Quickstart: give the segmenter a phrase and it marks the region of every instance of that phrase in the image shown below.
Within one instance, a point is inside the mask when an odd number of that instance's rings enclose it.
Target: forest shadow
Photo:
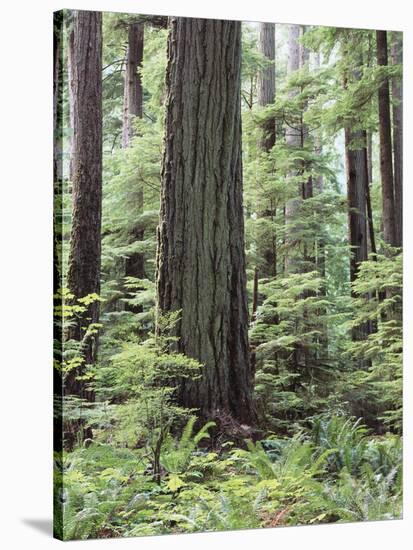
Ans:
[[[29,519],[25,518],[21,520],[23,524],[27,525],[31,527],[41,533],[51,536],[53,535],[53,519]]]

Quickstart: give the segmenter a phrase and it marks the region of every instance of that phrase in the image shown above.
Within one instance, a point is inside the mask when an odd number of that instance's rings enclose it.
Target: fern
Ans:
[[[183,473],[188,469],[192,454],[198,445],[202,440],[210,437],[208,430],[216,424],[211,421],[203,425],[197,433],[193,435],[194,426],[197,419],[193,414],[187,422],[185,426],[180,439],[176,444],[172,437],[168,438],[161,453],[161,465],[170,473]]]

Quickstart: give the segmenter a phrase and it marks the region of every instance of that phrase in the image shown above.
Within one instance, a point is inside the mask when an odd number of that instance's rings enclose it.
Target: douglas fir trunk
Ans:
[[[158,230],[157,295],[159,313],[182,311],[175,331],[179,351],[197,359],[204,364],[202,379],[198,381],[185,381],[179,388],[179,401],[187,406],[199,408],[204,416],[222,411],[243,422],[250,422],[253,417],[252,392],[253,375],[250,367],[248,345],[248,312],[247,305],[242,192],[240,87],[241,22],[172,18],[168,46],[165,146],[162,174],[160,225]]]

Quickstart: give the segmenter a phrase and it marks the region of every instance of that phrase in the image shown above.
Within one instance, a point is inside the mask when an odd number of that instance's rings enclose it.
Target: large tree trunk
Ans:
[[[364,131],[353,132],[349,129],[345,129],[345,143],[346,163],[347,185],[348,209],[348,224],[349,244],[351,248],[350,255],[350,281],[352,282],[356,280],[359,267],[361,262],[367,260],[367,235],[366,212],[366,189],[368,185],[367,162],[367,151],[366,147],[361,147],[354,149],[354,144],[366,138]]]
[[[180,402],[186,406],[199,408],[203,417],[224,410],[239,421],[250,422],[254,416],[252,398],[253,378],[249,361],[248,326],[242,194],[240,85],[241,27],[240,22],[181,18],[172,18],[168,44],[168,52],[165,148],[163,160],[160,223],[158,231],[157,278],[157,298],[158,314],[181,310],[181,316],[175,330],[178,340],[176,349],[204,363],[202,380],[182,382],[178,393]]]
[[[403,240],[403,236],[402,232],[403,226],[403,135],[403,85],[402,78],[394,78],[392,81],[392,87],[393,105],[392,109],[393,119],[393,136],[394,158],[394,196],[395,216],[396,246],[402,246]],[[394,32],[393,37],[391,52],[393,64],[402,64],[402,34],[398,32]]]
[[[101,233],[102,171],[102,111],[101,62],[102,50],[101,17],[100,12],[73,11],[73,39],[71,43],[71,79],[73,103],[73,112],[72,205],[72,222],[67,285],[76,298],[81,298],[93,293],[100,294]],[[85,327],[91,323],[97,323],[99,318],[99,306],[96,300],[69,330],[69,338],[84,342],[83,352],[86,365],[91,363],[95,360],[96,338],[92,336],[85,341]],[[76,369],[67,376],[65,392],[85,397],[90,397],[85,389],[85,383],[75,379],[80,372]]]
[[[124,148],[128,147],[135,132],[134,125],[135,118],[143,118],[143,96],[142,81],[139,70],[142,65],[144,44],[144,22],[137,22],[129,25],[128,32],[128,39],[127,56],[124,85],[123,125],[122,132],[122,145]],[[144,254],[137,252],[130,255],[125,261],[125,276],[141,279],[145,278],[145,261]],[[137,209],[142,212],[144,197],[142,184],[137,183],[138,187],[136,197]],[[136,227],[130,237],[131,242],[138,241],[142,241],[144,237],[144,229],[141,227]],[[125,309],[136,313],[140,312],[142,308],[126,304]]]
[[[396,237],[395,214],[393,171],[392,148],[390,111],[389,84],[387,77],[379,87],[378,96],[379,120],[380,150],[380,163],[381,173],[383,222],[384,238],[385,242],[393,246],[397,245]],[[376,31],[377,47],[377,61],[379,66],[387,67],[388,63],[387,40],[387,31]]]

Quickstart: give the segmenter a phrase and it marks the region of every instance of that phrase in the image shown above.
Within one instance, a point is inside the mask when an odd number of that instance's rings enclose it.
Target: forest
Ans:
[[[402,213],[403,144],[402,32],[65,10],[54,13],[53,117],[54,121],[54,535],[63,540],[137,536],[402,518]]]

